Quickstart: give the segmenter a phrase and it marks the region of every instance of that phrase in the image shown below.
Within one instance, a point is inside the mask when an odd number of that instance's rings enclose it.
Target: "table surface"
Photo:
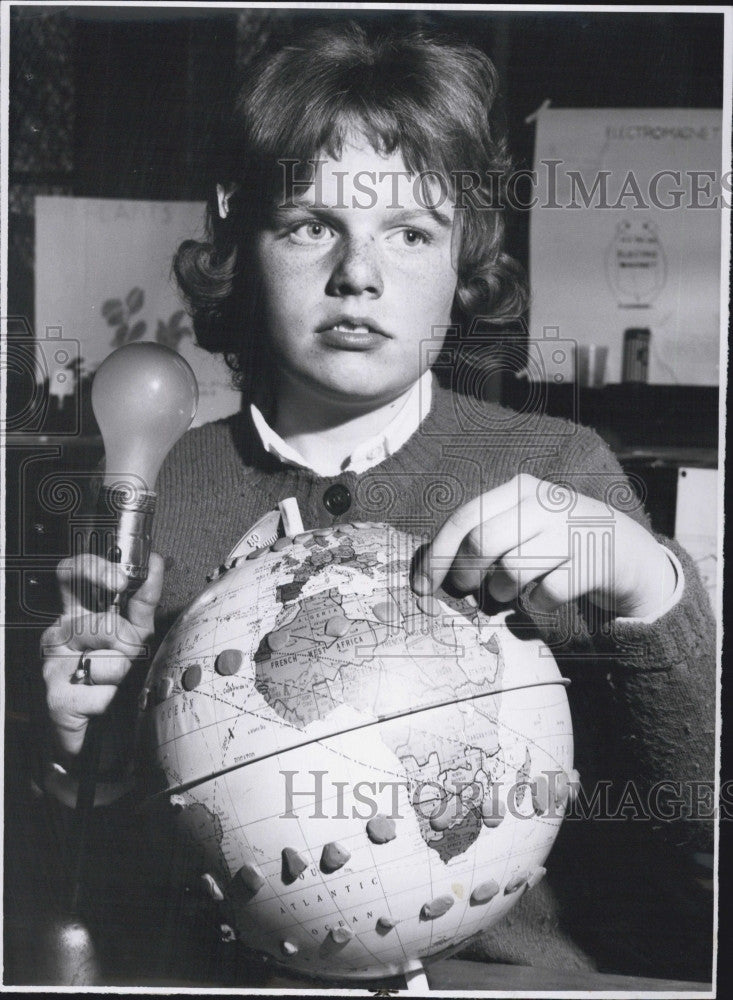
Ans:
[[[701,994],[713,996],[711,983],[649,978],[636,976],[600,973],[589,971],[570,971],[558,969],[483,962],[452,958],[428,965],[426,974],[430,989],[438,993],[450,991],[451,995],[465,991],[474,997],[477,992],[501,993],[518,992],[522,995],[529,993],[543,995],[553,992],[572,993],[605,992],[615,996],[624,992],[634,993],[657,992],[666,994],[683,993],[693,996]],[[274,974],[262,987],[262,991],[274,990],[342,996],[345,983],[335,984],[331,990],[322,980],[317,983]],[[387,982],[374,981],[373,985],[355,982],[351,987],[354,991],[375,995],[389,995],[406,989],[402,977],[394,977]],[[151,987],[195,988],[201,991],[209,988],[199,982],[175,981],[145,983]],[[107,982],[106,986],[115,986],[115,982]]]
[[[452,989],[479,990],[564,991],[572,990],[587,991],[620,991],[711,992],[712,984],[599,973],[582,971],[573,971],[472,961],[461,959],[453,959],[428,966],[426,973],[431,989],[438,991]]]

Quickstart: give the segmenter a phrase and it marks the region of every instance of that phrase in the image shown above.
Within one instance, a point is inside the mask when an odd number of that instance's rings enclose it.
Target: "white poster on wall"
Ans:
[[[675,537],[695,561],[701,580],[709,595],[712,607],[717,610],[718,542],[718,469],[683,467],[678,470],[675,519]]]
[[[153,340],[177,349],[192,366],[199,384],[200,400],[195,425],[228,415],[240,409],[240,395],[231,388],[231,375],[222,358],[208,353],[195,344],[192,328],[171,272],[172,255],[185,238],[203,238],[204,204],[197,202],[159,202],[41,196],[36,198],[36,279],[35,308],[37,348],[43,355],[36,370],[48,372],[51,394],[60,395],[73,391],[68,359],[77,353],[60,347],[60,341],[78,346],[82,373],[92,373],[106,356],[119,346],[138,340]]]
[[[605,377],[610,382],[622,381],[624,332],[629,329],[650,331],[647,381],[659,384],[717,385],[719,378],[720,324],[721,212],[731,193],[721,187],[721,111],[678,109],[542,109],[537,113],[535,159],[536,183],[531,218],[530,267],[532,294],[530,335],[540,343],[548,329],[567,343],[608,346]],[[567,367],[553,362],[553,344],[543,352],[543,377],[567,376]]]

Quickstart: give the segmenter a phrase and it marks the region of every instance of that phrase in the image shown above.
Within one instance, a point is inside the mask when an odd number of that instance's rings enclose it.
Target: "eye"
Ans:
[[[428,235],[417,229],[406,229],[402,231],[403,239],[406,245],[412,247],[418,246],[430,242]]]
[[[333,235],[332,230],[323,223],[317,220],[311,220],[300,223],[291,229],[289,234],[294,242],[304,244],[311,244],[319,242],[324,242]]]

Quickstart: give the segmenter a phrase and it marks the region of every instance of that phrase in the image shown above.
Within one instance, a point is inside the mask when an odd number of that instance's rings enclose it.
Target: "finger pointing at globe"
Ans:
[[[509,535],[495,530],[495,520],[507,515],[511,518],[521,497],[521,491],[528,492],[530,488],[529,477],[518,477],[489,492],[480,495],[458,509],[450,515],[427,548],[423,549],[413,568],[412,585],[418,594],[433,593],[443,582],[445,578],[459,590],[466,592],[478,589],[483,578],[496,560],[517,545],[517,534]]]
[[[623,617],[658,617],[674,597],[678,580],[675,568],[668,554],[645,527],[607,503],[575,492],[570,486],[552,483],[524,474],[476,498],[452,513],[413,565],[411,583],[418,595],[431,594],[445,582],[461,593],[476,592],[487,578],[490,595],[500,602],[512,601],[530,584],[537,582],[530,599],[536,611],[545,612],[587,594],[596,605]]]

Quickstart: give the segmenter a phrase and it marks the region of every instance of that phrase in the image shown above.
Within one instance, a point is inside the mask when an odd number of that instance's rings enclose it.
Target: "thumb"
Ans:
[[[147,638],[154,630],[154,614],[161,597],[164,577],[164,560],[158,553],[151,553],[149,561],[147,578],[140,588],[130,597],[125,610],[124,616],[140,633],[141,638]]]

